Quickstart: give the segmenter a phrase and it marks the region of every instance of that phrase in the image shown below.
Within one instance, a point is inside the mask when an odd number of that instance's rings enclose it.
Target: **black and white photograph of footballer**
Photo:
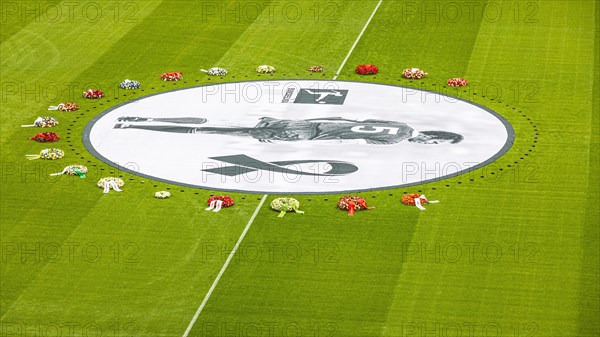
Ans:
[[[453,144],[461,142],[464,138],[462,135],[447,131],[418,131],[406,123],[395,121],[368,119],[360,121],[336,117],[296,120],[267,117],[260,118],[258,124],[253,127],[224,127],[176,125],[158,125],[140,124],[144,122],[159,122],[175,124],[204,124],[208,121],[203,118],[184,117],[178,118],[160,118],[120,117],[114,129],[135,129],[169,133],[198,134],[213,134],[251,137],[263,142],[283,141],[287,142],[302,141],[339,141],[340,143],[357,142],[380,145],[392,145],[407,141],[422,144],[441,144],[448,143]]]

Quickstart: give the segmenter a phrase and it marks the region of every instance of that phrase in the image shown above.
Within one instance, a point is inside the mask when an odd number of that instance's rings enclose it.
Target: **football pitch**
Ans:
[[[245,336],[368,336],[405,337],[454,336],[559,337],[600,335],[599,126],[599,3],[591,0],[481,0],[423,1],[357,0],[232,1],[228,0],[2,1],[0,41],[1,83],[0,336]],[[324,118],[347,107],[353,121],[393,118],[393,107],[451,97],[446,120],[418,111],[406,118],[422,119],[444,130],[461,130],[456,144],[419,145],[407,140],[398,145],[356,145],[302,142],[276,142],[244,126],[277,114]],[[287,173],[292,164],[342,158],[325,164],[366,173],[355,181],[340,174],[337,180],[319,181],[322,171],[296,183],[269,185],[236,181],[229,170],[213,167],[206,183],[189,178],[188,165],[211,158],[248,167],[231,158],[237,149],[258,149],[249,157],[271,156],[261,162]],[[236,84],[254,86],[299,82],[294,104],[273,108],[253,101],[231,104],[233,110],[209,110],[193,101],[184,107],[178,95]],[[434,161],[444,155],[469,158],[467,145],[477,149],[476,165],[452,173]],[[358,195],[376,209],[359,211],[351,217],[336,206],[344,195]],[[302,213],[288,212],[283,218],[269,206],[280,196],[298,199]],[[406,193],[419,193],[439,202],[420,210],[400,202]],[[216,212],[204,211],[212,195],[231,195],[236,204]],[[65,151],[63,160],[27,160],[26,156],[54,146]],[[307,83],[334,83],[340,89],[306,100]],[[396,147],[410,150],[415,159],[428,151],[435,154],[426,165],[386,152]],[[104,194],[97,181],[107,176],[123,179],[122,191]],[[84,180],[76,175],[49,176],[74,163],[89,168]],[[60,122],[51,129],[22,127],[45,115]],[[61,136],[57,143],[38,143],[28,138],[48,130]],[[214,117],[236,130],[236,137],[215,134]],[[403,69],[420,68],[429,73],[421,80],[402,78]],[[81,109],[67,112],[46,110],[62,102],[76,102]],[[380,71],[372,76],[356,74],[358,64],[375,64]],[[367,134],[402,129],[358,126],[351,128]],[[128,91],[118,86],[125,78],[139,81],[142,87]],[[183,72],[181,81],[163,81],[156,74]],[[446,85],[449,78],[466,78],[469,86],[455,88]],[[191,116],[208,117],[182,132],[177,123],[194,121]],[[226,67],[228,75],[210,76],[200,69]],[[81,98],[89,88],[105,91],[101,99]],[[397,182],[405,170],[420,178],[405,184]],[[172,124],[166,129],[146,119],[150,115]],[[257,74],[259,65],[275,66],[274,74]],[[473,117],[456,110],[460,104],[473,109]],[[384,90],[400,90],[389,104]],[[157,191],[169,191],[170,199],[154,198]],[[160,97],[174,97],[170,104],[152,100]],[[318,64],[323,72],[307,71]],[[248,111],[234,111],[245,103]],[[309,116],[320,108],[324,114]]]

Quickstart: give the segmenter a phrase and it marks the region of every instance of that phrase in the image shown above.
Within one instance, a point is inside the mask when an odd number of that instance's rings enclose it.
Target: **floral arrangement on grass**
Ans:
[[[120,88],[127,90],[138,89],[140,88],[141,84],[140,82],[133,80],[126,79],[120,83]]]
[[[429,203],[436,203],[440,202],[436,200],[430,201],[423,195],[419,193],[411,193],[403,195],[402,199],[402,203],[406,205],[413,206],[418,206],[416,207],[422,210],[426,210],[425,209],[422,205]]]
[[[34,136],[29,138],[30,140],[34,140],[38,142],[55,142],[59,140],[61,138],[54,132],[41,132],[43,133],[39,133]]]
[[[96,89],[88,89],[87,91],[83,92],[83,97],[89,99],[98,99],[104,97],[104,94],[102,90]]]
[[[181,72],[168,72],[159,75],[162,81],[178,81],[183,79],[183,73]]]
[[[124,183],[123,179],[115,177],[104,177],[106,178],[102,178],[98,181],[97,186],[104,189],[104,193],[109,193],[110,189],[112,189],[116,191],[117,192],[121,192],[120,188],[124,186],[125,183]]]
[[[307,70],[312,73],[317,72],[323,72],[324,70],[322,66],[312,66]]]
[[[34,122],[33,124],[27,125],[21,125],[21,127],[31,127],[50,128],[57,125],[58,125],[58,121],[55,119],[51,117],[38,117]]]
[[[356,73],[363,75],[370,75],[377,74],[379,69],[378,68],[377,66],[370,64],[361,64],[356,67]]]
[[[26,155],[27,159],[30,160],[40,159],[49,160],[57,160],[63,158],[65,154],[64,151],[56,148],[47,148],[49,149],[45,149],[41,150],[39,154],[35,155]]]
[[[207,70],[203,69],[201,69],[201,71],[206,73],[211,76],[223,76],[228,74],[227,70],[223,68],[218,67],[214,67]]]
[[[402,77],[408,79],[421,79],[425,77],[425,76],[429,74],[427,73],[422,70],[418,68],[412,68],[408,69],[405,69],[402,74]]]
[[[209,205],[214,201],[222,201],[223,203],[222,207],[230,207],[234,205],[235,204],[234,199],[233,199],[229,196],[225,195],[227,196],[211,196],[207,201],[207,205]]]
[[[365,199],[359,196],[345,196],[340,198],[338,202],[337,207],[342,210],[348,210],[348,216],[353,216],[355,212],[359,210],[368,210],[373,209],[376,207],[367,206]]]
[[[276,70],[273,66],[265,65],[261,65],[256,68],[256,72],[260,74],[272,74],[276,72]]]
[[[159,191],[154,194],[155,198],[161,199],[165,199],[170,197],[171,196],[170,192],[166,191]]]
[[[233,199],[229,196],[225,195],[226,196],[212,196],[208,198],[207,203],[209,207],[204,210],[210,211],[211,210],[214,212],[219,212],[224,206],[225,208],[233,206],[235,203]]]
[[[48,110],[56,110],[66,112],[70,111],[74,111],[79,110],[79,105],[75,103],[71,102],[67,102],[65,103],[61,103],[56,106],[50,106],[49,105]]]
[[[74,165],[70,165],[64,168],[62,172],[51,174],[49,175],[52,176],[56,176],[66,174],[64,175],[74,176],[78,176],[81,178],[85,178],[88,171],[87,167],[83,165],[76,164]]]
[[[447,81],[447,85],[453,87],[463,87],[468,85],[468,81],[466,79],[462,78],[452,78]]]
[[[296,213],[303,214],[303,211],[299,210],[300,206],[299,201],[293,198],[276,198],[271,202],[270,206],[273,210],[281,212],[278,216],[279,217],[285,216],[286,212],[292,212],[292,211]]]

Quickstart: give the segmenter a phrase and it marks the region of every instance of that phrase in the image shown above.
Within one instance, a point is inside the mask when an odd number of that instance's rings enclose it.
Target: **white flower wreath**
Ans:
[[[262,65],[258,67],[257,66],[256,72],[258,73],[267,74],[271,74],[275,72],[277,70],[272,66],[266,65]]]
[[[114,177],[106,177],[101,179],[100,179],[97,184],[98,187],[101,188],[105,188],[106,184],[108,184],[109,188],[112,188],[112,186],[109,182],[114,181],[116,184],[118,188],[120,188],[124,186],[124,182],[123,179]]]
[[[208,75],[213,76],[223,76],[228,74],[227,70],[223,68],[218,67],[214,67],[207,70],[203,69],[200,71],[206,72]]]
[[[161,199],[165,199],[170,197],[171,196],[170,192],[166,191],[159,191],[154,194],[155,198]]]

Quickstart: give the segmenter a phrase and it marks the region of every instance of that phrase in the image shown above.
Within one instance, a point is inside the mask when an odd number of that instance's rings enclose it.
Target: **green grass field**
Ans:
[[[442,91],[448,77],[464,77],[472,81],[466,92],[450,92],[493,109],[510,121],[518,135],[512,150],[491,165],[462,176],[410,188],[362,193],[376,209],[349,218],[335,206],[339,195],[297,195],[306,214],[278,218],[268,205],[275,195],[269,195],[188,336],[532,336],[555,337],[600,335],[599,282],[599,49],[598,38],[600,5],[593,0],[535,1],[384,1],[339,75],[339,79],[403,85]],[[233,193],[237,206],[219,213],[203,212],[206,198],[214,192],[159,183],[116,170],[89,155],[80,137],[87,122],[110,106],[152,93],[216,82],[262,79],[253,70],[260,64],[273,64],[278,70],[273,79],[333,78],[378,2],[374,0],[216,1],[2,1],[1,33],[1,239],[0,292],[1,336],[182,336],[263,196]],[[64,138],[58,143],[69,157],[56,162],[26,160],[24,154],[36,153],[45,146],[26,139],[39,131],[19,127],[43,115],[55,116],[62,123],[53,129]],[[419,190],[442,202],[422,212],[399,203],[401,194]],[[121,174],[126,182],[123,193],[105,195],[95,185],[98,177]],[[47,176],[77,161],[91,168],[86,179]],[[425,69],[431,74],[419,83],[400,79],[402,69],[415,66]],[[45,112],[47,106],[73,100],[82,106],[76,113]],[[381,73],[368,78],[354,74],[354,67],[360,63],[377,63]],[[81,91],[90,87],[102,88],[108,96],[100,101],[82,100]],[[125,77],[141,81],[143,90],[128,93],[116,88]],[[183,71],[183,82],[163,83],[155,75],[167,71]],[[209,78],[198,69],[225,66],[230,74],[223,78]],[[169,188],[173,196],[165,201],[152,198],[154,192]],[[311,75],[305,70],[316,63],[325,67],[324,75]]]

